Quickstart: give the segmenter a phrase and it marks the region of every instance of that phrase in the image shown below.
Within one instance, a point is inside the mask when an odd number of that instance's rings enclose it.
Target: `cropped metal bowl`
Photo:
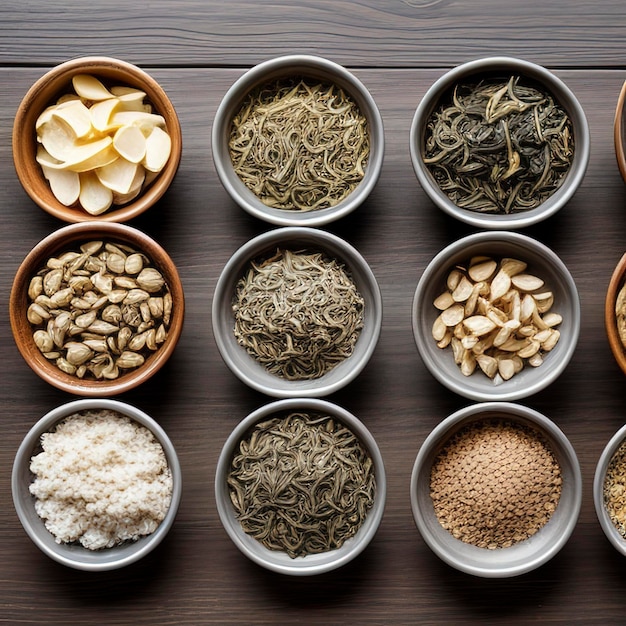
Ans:
[[[582,498],[582,477],[576,453],[565,435],[551,420],[534,410],[517,404],[502,402],[492,402],[473,405],[455,412],[440,423],[428,436],[418,452],[411,475],[410,496],[413,515],[417,527],[426,544],[442,561],[461,571],[475,576],[489,578],[503,578],[517,576],[538,568],[556,555],[567,542],[578,520]],[[509,547],[492,550],[475,546],[457,539],[441,525],[436,515],[430,493],[430,474],[432,465],[439,452],[455,433],[468,424],[490,418],[502,418],[512,422],[531,427],[540,432],[551,446],[560,467],[563,481],[560,499],[555,511],[547,523],[532,536]]]
[[[101,221],[124,222],[136,217],[152,206],[164,195],[177,173],[182,153],[182,133],[177,114],[168,96],[155,79],[138,67],[125,61],[108,57],[95,56],[75,58],[54,67],[39,78],[30,88],[19,105],[14,119],[12,139],[13,156],[16,173],[25,191],[38,206],[50,214],[66,222]],[[45,108],[56,101],[60,96],[72,91],[71,79],[78,74],[87,74],[95,76],[108,85],[124,85],[140,89],[146,93],[146,100],[151,103],[155,111],[165,119],[167,131],[171,139],[171,152],[168,162],[152,183],[148,186],[134,199],[125,205],[113,206],[107,211],[97,216],[91,215],[79,207],[69,207],[62,204],[54,195],[36,159],[38,144],[35,129],[36,120]]]
[[[142,232],[128,225],[109,222],[83,222],[64,226],[44,238],[29,252],[21,263],[14,278],[9,300],[9,316],[14,340],[19,351],[30,368],[42,379],[61,390],[80,396],[99,397],[116,395],[134,388],[146,381],[159,371],[172,355],[182,332],[185,310],[183,286],[176,267],[168,253],[154,240]],[[100,240],[125,244],[145,254],[164,277],[172,295],[173,304],[171,320],[166,339],[157,349],[148,356],[140,367],[130,370],[111,380],[101,380],[82,378],[63,372],[54,362],[47,359],[36,345],[33,335],[34,330],[27,317],[29,304],[28,291],[31,278],[36,275],[52,256],[92,240]]]
[[[483,231],[458,240],[442,250],[431,260],[420,278],[414,295],[412,309],[412,323],[414,338],[423,362],[433,376],[442,384],[459,395],[478,401],[500,400],[509,401],[532,395],[545,388],[558,378],[566,368],[575,351],[579,336],[581,319],[580,302],[577,287],[568,269],[558,256],[545,245],[527,236],[514,232]],[[467,262],[473,257],[482,255],[497,258],[512,257],[529,263],[527,271],[545,280],[545,289],[554,292],[554,303],[551,310],[561,314],[563,320],[559,327],[560,338],[554,349],[546,354],[543,363],[537,367],[528,366],[508,380],[496,384],[477,367],[472,376],[465,376],[455,362],[450,345],[444,349],[439,348],[432,335],[432,326],[439,312],[432,303],[445,289],[447,276],[456,264]]]
[[[615,359],[622,372],[626,374],[626,347],[622,341],[618,327],[616,309],[616,305],[619,293],[626,283],[626,254],[624,254],[617,264],[611,276],[607,290],[605,301],[605,326],[610,348]]]
[[[609,512],[607,510],[604,498],[604,489],[608,467],[612,459],[626,440],[626,424],[618,430],[609,441],[603,450],[599,459],[595,470],[593,486],[593,497],[596,514],[602,529],[607,538],[613,547],[622,555],[626,556],[626,538],[621,534],[616,526],[611,519]]]
[[[382,297],[375,277],[366,261],[356,249],[336,235],[317,229],[302,227],[283,227],[266,232],[249,241],[238,249],[227,262],[217,281],[212,306],[213,333],[219,351],[225,363],[240,380],[256,390],[271,396],[282,398],[293,397],[319,397],[331,394],[351,382],[365,367],[374,351],[379,337],[382,323]],[[289,380],[271,373],[240,345],[234,333],[235,322],[232,305],[237,283],[250,262],[270,252],[276,251],[277,247],[298,250],[319,251],[343,263],[364,300],[364,326],[350,356],[319,378],[303,380]]]
[[[507,230],[526,227],[544,220],[559,211],[572,197],[582,181],[587,168],[590,154],[590,134],[584,110],[569,87],[552,73],[543,67],[527,61],[511,57],[489,57],[468,62],[454,68],[438,79],[427,91],[417,108],[412,121],[410,132],[410,151],[413,168],[422,187],[433,203],[450,216],[478,228]],[[539,83],[560,103],[572,121],[574,137],[574,157],[566,177],[559,189],[538,207],[529,210],[506,214],[488,214],[460,208],[441,190],[423,160],[424,137],[429,119],[443,97],[456,84],[470,78],[493,77],[508,77],[512,75],[520,75]]]
[[[382,166],[384,151],[384,135],[382,118],[373,98],[361,81],[344,67],[322,57],[310,55],[287,55],[270,59],[255,66],[244,74],[230,87],[217,109],[212,129],[212,152],[216,171],[226,191],[238,205],[253,216],[273,224],[283,226],[320,226],[344,217],[358,207],[368,196],[377,182]],[[364,177],[357,187],[344,199],[334,206],[318,210],[304,211],[273,208],[263,203],[242,181],[235,171],[229,152],[229,137],[232,119],[249,92],[260,85],[279,78],[302,77],[334,84],[341,88],[355,100],[368,123],[370,151]]]
[[[375,439],[359,419],[346,410],[325,400],[306,398],[291,398],[272,402],[254,411],[238,424],[225,442],[218,460],[215,481],[215,493],[218,512],[222,525],[237,548],[249,559],[268,570],[294,576],[305,576],[321,574],[338,568],[350,562],[364,550],[375,536],[384,512],[386,497],[386,478],[383,460]],[[335,550],[293,558],[284,552],[269,549],[243,530],[236,516],[230,496],[227,481],[233,456],[238,451],[239,443],[257,423],[288,411],[311,411],[330,416],[350,429],[364,446],[373,462],[376,483],[375,500],[362,525],[355,535]]]
[[[180,466],[175,449],[166,433],[156,421],[142,411],[128,404],[109,399],[80,399],[58,406],[42,417],[28,432],[17,451],[12,470],[11,483],[13,502],[19,519],[26,533],[37,547],[50,558],[68,567],[88,571],[101,571],[117,569],[138,561],[156,548],[162,541],[174,523],[182,493],[182,482]],[[28,489],[34,477],[30,471],[30,458],[39,451],[41,435],[52,430],[58,423],[77,411],[103,409],[117,411],[149,429],[163,447],[172,476],[173,484],[172,500],[167,514],[154,533],[115,547],[95,551],[85,548],[79,544],[57,543],[35,510],[35,499]]]

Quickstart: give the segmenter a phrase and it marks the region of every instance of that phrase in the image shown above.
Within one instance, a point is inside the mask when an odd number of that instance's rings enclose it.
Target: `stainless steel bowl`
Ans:
[[[76,569],[88,571],[101,571],[117,569],[138,561],[156,548],[166,536],[174,523],[182,493],[182,483],[181,470],[175,449],[166,433],[156,421],[142,411],[128,404],[113,399],[83,399],[70,402],[57,407],[46,414],[30,429],[18,449],[13,466],[11,484],[14,506],[21,524],[32,541],[44,554],[63,565]],[[57,542],[35,510],[35,499],[28,490],[32,480],[30,469],[31,458],[39,448],[41,435],[53,429],[56,424],[73,413],[90,409],[105,409],[119,412],[149,429],[154,435],[163,448],[172,475],[173,487],[171,503],[167,514],[154,533],[115,547],[98,550],[90,550],[79,545]]]
[[[212,307],[212,319],[214,336],[219,351],[226,364],[239,379],[256,390],[274,397],[321,397],[334,392],[351,382],[364,368],[372,355],[378,340],[382,323],[382,298],[374,275],[366,261],[357,250],[339,237],[321,230],[304,227],[285,227],[266,232],[252,239],[238,249],[224,267],[216,285]],[[232,303],[237,283],[249,262],[265,254],[275,251],[277,247],[318,251],[342,262],[350,274],[364,300],[364,326],[350,356],[319,378],[303,380],[288,380],[271,373],[248,353],[238,342],[234,334],[234,318]]]
[[[487,57],[465,63],[454,68],[442,76],[429,88],[415,111],[410,130],[410,151],[413,168],[422,187],[431,200],[445,213],[472,226],[485,229],[513,229],[526,227],[544,220],[559,211],[572,197],[582,181],[588,164],[590,153],[590,134],[584,110],[569,87],[552,73],[543,67],[527,61],[511,57]],[[454,85],[467,79],[490,76],[507,77],[513,75],[522,75],[544,86],[568,113],[573,125],[575,147],[574,157],[567,176],[558,190],[538,207],[530,210],[507,214],[490,214],[477,212],[457,207],[439,187],[423,160],[422,153],[425,131],[430,117],[442,98]]]
[[[435,378],[442,384],[459,395],[478,401],[500,400],[511,401],[531,395],[545,388],[558,378],[566,368],[575,351],[580,331],[581,316],[579,296],[574,280],[564,264],[557,255],[543,244],[527,236],[512,232],[484,231],[467,236],[451,244],[438,253],[427,266],[419,280],[414,296],[412,310],[412,323],[415,342],[424,364]],[[560,338],[554,349],[547,354],[542,365],[538,367],[525,366],[523,370],[500,384],[496,384],[478,369],[470,376],[465,376],[455,362],[450,346],[444,349],[438,347],[432,335],[432,326],[439,312],[432,303],[445,289],[447,276],[454,266],[469,261],[472,257],[484,255],[496,258],[511,257],[528,262],[528,271],[544,279],[546,289],[550,289],[554,295],[553,311],[562,314],[563,320],[559,328]]]
[[[377,182],[382,166],[384,151],[384,134],[382,118],[373,97],[358,78],[344,67],[322,57],[310,55],[287,55],[270,59],[253,67],[240,77],[229,89],[218,107],[212,129],[212,154],[217,173],[225,189],[237,204],[253,216],[276,225],[287,226],[321,226],[345,216],[358,207],[368,196]],[[273,208],[266,205],[244,184],[234,169],[228,147],[231,122],[246,95],[258,85],[281,78],[295,77],[300,76],[335,84],[341,88],[355,100],[368,122],[370,153],[364,177],[357,187],[343,200],[334,206],[320,210],[302,211]]]
[[[324,400],[305,398],[292,398],[272,402],[254,411],[238,424],[227,439],[219,456],[215,479],[215,494],[218,513],[225,530],[237,548],[249,559],[268,570],[294,576],[309,576],[323,573],[339,568],[356,558],[374,538],[383,515],[386,498],[386,478],[383,460],[375,440],[360,420],[343,408]],[[237,519],[230,497],[227,481],[233,455],[238,448],[240,442],[254,425],[273,416],[288,411],[310,411],[330,416],[350,429],[364,446],[373,462],[376,483],[375,500],[362,525],[355,535],[337,549],[307,556],[292,558],[285,552],[268,549],[253,537],[245,533]]]
[[[564,434],[551,420],[534,410],[517,404],[501,402],[476,404],[459,410],[442,421],[428,436],[418,452],[411,475],[410,494],[413,516],[421,536],[434,553],[447,564],[463,572],[484,578],[503,578],[521,575],[539,567],[556,555],[567,542],[577,522],[582,500],[582,476],[575,451]],[[531,537],[506,548],[490,549],[477,547],[456,538],[442,526],[437,518],[430,493],[430,479],[431,467],[439,452],[449,439],[463,427],[470,423],[491,418],[499,418],[531,427],[540,432],[550,445],[559,464],[563,481],[561,495],[556,509],[547,523]]]

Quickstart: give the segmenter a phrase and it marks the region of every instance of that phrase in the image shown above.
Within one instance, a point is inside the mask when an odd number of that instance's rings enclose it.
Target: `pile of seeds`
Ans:
[[[471,423],[463,428],[450,439],[439,453],[432,466],[430,480],[430,493],[438,520],[444,528],[461,541],[486,549],[505,548],[531,537],[546,524],[558,505],[562,488],[562,477],[560,467],[547,441],[536,431],[503,419],[491,419]]]
[[[440,312],[433,325],[432,335],[441,349],[451,346],[455,361],[465,376],[470,376],[477,367],[497,384],[509,379],[527,364],[536,367],[543,363],[544,355],[555,347],[561,335],[556,328],[562,321],[561,315],[551,311],[554,300],[554,294],[544,287],[543,279],[525,272],[528,264],[517,259],[505,258],[498,261],[490,257],[476,256],[468,264],[455,266],[447,276],[446,290],[434,300],[434,305]]]
[[[341,89],[332,84],[322,84],[303,79],[283,79],[261,86],[250,93],[232,120],[229,144],[230,155],[235,171],[247,187],[267,206],[289,210],[307,211],[318,210],[334,206],[350,194],[363,178],[369,155],[369,136],[366,119],[353,99]]]
[[[241,441],[232,461],[231,469],[227,479],[232,502],[242,529],[269,549],[285,552],[292,558],[329,551],[341,547],[345,541],[357,533],[374,502],[375,478],[373,463],[368,453],[352,431],[329,416],[295,412],[286,415],[276,416],[256,425],[245,439]]]
[[[271,373],[288,380],[316,379],[322,376],[352,354],[363,325],[364,300],[343,264],[318,252],[298,251],[278,249],[272,257],[253,262],[238,282],[232,306],[235,320],[234,333],[240,345]]]
[[[146,255],[124,244],[90,240],[77,250],[68,250],[59,256],[48,259],[44,267],[31,279],[28,292],[30,303],[27,312],[28,319],[34,328],[33,339],[40,351],[63,372],[80,378],[101,380],[118,378],[124,372],[141,366],[148,355],[156,351],[166,339],[172,312],[172,297],[165,279]]]
[[[611,459],[608,465],[603,490],[603,497],[606,508],[611,520],[621,535],[626,539],[626,443],[622,443]]]

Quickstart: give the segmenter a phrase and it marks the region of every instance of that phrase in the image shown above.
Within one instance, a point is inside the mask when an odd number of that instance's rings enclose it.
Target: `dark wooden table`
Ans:
[[[500,0],[311,0],[264,2],[189,0],[86,3],[78,0],[10,1],[0,6],[0,293],[4,314],[0,316],[0,622],[12,624],[180,624],[227,623],[377,624],[544,623],[619,624],[626,620],[626,562],[606,541],[595,516],[591,490],[596,462],[604,445],[625,420],[624,378],[608,349],[603,320],[604,297],[611,272],[626,248],[626,188],[615,163],[612,128],[616,99],[626,76],[626,16],[622,0]],[[442,563],[423,542],[414,525],[409,504],[409,477],[417,451],[430,430],[450,413],[470,402],[445,390],[426,372],[411,335],[410,305],[417,282],[428,261],[448,243],[472,231],[436,210],[418,185],[409,160],[408,135],[413,112],[428,87],[450,67],[477,57],[500,54],[518,56],[547,66],[571,87],[586,111],[591,131],[591,158],[585,179],[570,204],[547,222],[524,231],[550,246],[567,264],[580,290],[583,323],[577,352],[563,375],[548,389],[523,401],[558,423],[578,453],[584,480],[583,506],[576,529],[566,546],[553,560],[532,573],[514,579],[488,580],[464,575]],[[361,250],[378,278],[385,305],[381,338],[371,362],[357,380],[329,398],[360,417],[380,444],[388,476],[388,501],[380,530],[364,554],[338,571],[308,579],[275,575],[248,561],[229,540],[217,517],[213,489],[216,459],[229,432],[249,411],[272,400],[245,387],[223,364],[212,337],[210,308],[216,280],[228,257],[244,242],[270,227],[239,210],[220,186],[209,149],[212,120],[224,92],[247,68],[270,57],[293,52],[321,54],[353,70],[371,91],[383,115],[386,135],[385,161],[379,183],[365,204],[352,215],[328,227]],[[94,575],[65,568],[43,555],[25,535],[12,506],[9,475],[17,446],[33,423],[54,406],[74,399],[39,380],[22,360],[13,343],[7,315],[8,294],[17,265],[36,242],[63,224],[41,211],[22,190],[12,166],[11,131],[15,109],[28,88],[49,67],[73,57],[94,54],[113,56],[141,65],[163,85],[177,109],[183,129],[184,150],[180,170],[169,192],[153,210],[131,223],[160,241],[178,265],[186,291],[187,317],[180,344],[166,368],[146,385],[121,397],[156,417],[176,445],[184,474],[184,495],[176,522],[165,542],[143,561],[122,570]]]

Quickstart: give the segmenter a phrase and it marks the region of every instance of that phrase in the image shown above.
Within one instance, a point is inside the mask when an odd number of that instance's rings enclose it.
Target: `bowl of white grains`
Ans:
[[[80,399],[58,406],[41,418],[28,432],[16,453],[11,478],[13,501],[19,519],[28,536],[45,555],[66,566],[87,571],[102,571],[121,568],[137,561],[155,549],[168,533],[176,517],[182,490],[181,472],[176,452],[167,434],[155,420],[134,406],[111,399]]]
[[[306,55],[288,55],[270,59],[257,65],[241,76],[226,93],[216,113],[212,130],[212,152],[217,173],[224,187],[234,201],[253,216],[277,225],[297,225],[320,226],[347,215],[365,200],[377,182],[382,165],[384,150],[384,138],[382,118],[371,95],[358,78],[342,66],[318,56]]]
[[[553,73],[534,63],[510,57],[489,57],[468,62],[454,68],[438,79],[428,90],[416,109],[410,131],[410,150],[413,167],[420,184],[433,203],[449,215],[475,227],[487,229],[511,229],[527,227],[554,215],[572,198],[583,179],[590,157],[590,134],[584,110],[569,87]]]
[[[476,401],[511,401],[532,395],[545,388],[558,378],[568,365],[576,349],[581,323],[580,301],[575,282],[562,260],[544,244],[525,235],[507,231],[482,231],[457,240],[438,253],[427,266],[420,278],[414,295],[412,313],[413,335],[422,360],[429,371],[439,382],[460,395]]]
[[[239,247],[226,264],[217,281],[212,307],[212,318],[215,341],[225,363],[240,380],[256,390],[275,397],[318,397],[330,394],[352,381],[368,363],[379,338],[382,321],[382,299],[376,279],[367,262],[355,248],[337,236],[321,230],[305,227],[284,227],[265,232]]]
[[[596,513],[601,527],[612,546],[623,555],[626,555],[626,426],[622,426],[609,441],[602,452],[596,467],[593,486],[593,496]]]
[[[513,403],[493,402],[476,404],[455,412],[433,429],[421,446],[413,467],[410,488],[411,505],[416,526],[429,548],[447,564],[468,574],[488,578],[503,578],[521,575],[539,567],[556,555],[567,542],[577,522],[582,500],[582,477],[576,453],[564,433],[548,418],[532,409]]]
[[[291,398],[272,402],[254,411],[238,424],[226,441],[219,456],[215,479],[216,502],[220,519],[226,531],[239,550],[255,563],[272,571],[295,576],[316,575],[341,567],[359,555],[375,536],[383,514],[386,496],[386,478],[382,457],[374,438],[361,421],[343,408],[324,400],[309,398]]]

